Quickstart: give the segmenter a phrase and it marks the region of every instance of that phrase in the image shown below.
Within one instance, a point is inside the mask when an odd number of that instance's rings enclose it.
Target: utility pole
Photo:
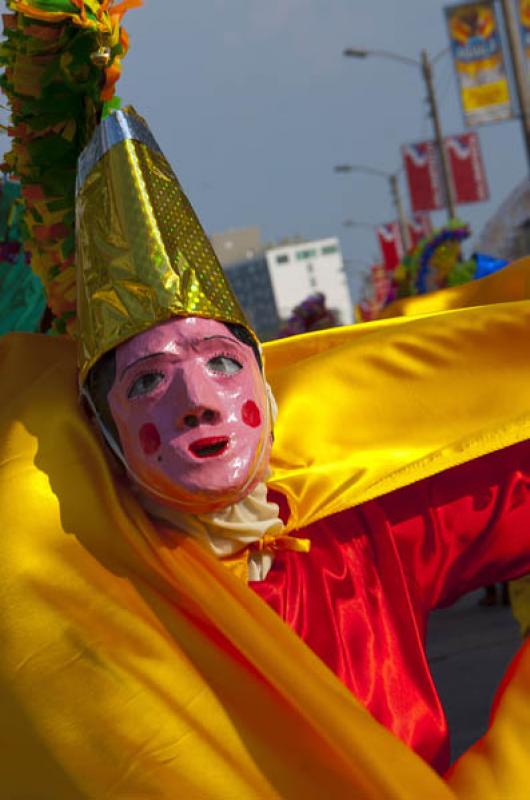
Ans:
[[[445,203],[449,220],[454,219],[456,215],[455,201],[452,186],[448,161],[444,146],[440,120],[433,81],[432,66],[446,50],[441,51],[431,62],[426,51],[422,50],[420,61],[385,50],[371,50],[363,48],[346,48],[343,52],[343,56],[355,58],[365,58],[371,56],[376,56],[388,59],[421,69],[422,76],[425,82],[430,113],[433,122],[435,146],[438,153],[441,170],[442,186],[445,196]],[[509,0],[505,0],[505,5],[509,6]]]
[[[447,156],[444,145],[434,86],[432,71],[432,66],[426,51],[422,49],[421,56],[421,68],[427,91],[427,97],[431,116],[433,124],[435,144],[438,153],[441,170],[443,189],[445,196],[445,203],[449,220],[455,219],[456,214],[456,210]],[[506,0],[507,5],[510,0]]]
[[[501,6],[504,18],[504,22],[517,95],[519,104],[523,134],[529,170],[530,168],[530,100],[528,92],[528,80],[522,55],[517,21],[514,6],[511,0],[501,0]]]
[[[378,176],[387,180],[390,188],[391,198],[397,214],[402,241],[405,251],[409,251],[411,244],[411,240],[406,213],[399,188],[398,177],[398,173],[392,173],[365,165],[340,164],[334,167],[334,171],[338,173],[350,173],[355,172]]]
[[[410,235],[405,212],[399,188],[397,173],[388,175],[390,189],[393,201],[398,217],[399,226],[402,240],[405,252],[409,251],[411,244]]]

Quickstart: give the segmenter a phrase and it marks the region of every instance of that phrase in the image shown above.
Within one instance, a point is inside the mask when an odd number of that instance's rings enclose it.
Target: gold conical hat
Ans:
[[[127,339],[173,316],[198,316],[244,325],[255,337],[229,285],[209,240],[178,181],[145,122],[131,107],[111,114],[98,127],[92,140],[79,159],[77,182],[77,209],[78,327],[80,383],[84,382],[89,370],[103,354]]]

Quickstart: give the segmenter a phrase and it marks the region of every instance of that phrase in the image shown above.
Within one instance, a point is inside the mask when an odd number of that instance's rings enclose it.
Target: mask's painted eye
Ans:
[[[237,373],[242,369],[242,365],[236,360],[227,356],[219,355],[208,360],[207,365],[210,370],[216,373],[230,375]]]
[[[127,397],[130,399],[139,396],[148,394],[156,388],[164,378],[164,374],[159,372],[150,372],[142,375],[135,380],[128,392]]]

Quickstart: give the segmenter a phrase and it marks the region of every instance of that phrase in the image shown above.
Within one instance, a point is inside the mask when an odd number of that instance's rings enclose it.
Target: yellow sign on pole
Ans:
[[[491,0],[482,0],[482,2],[474,2],[445,8],[454,64],[459,84],[462,107],[466,124],[470,126],[507,119],[512,116],[510,91],[495,9]]]

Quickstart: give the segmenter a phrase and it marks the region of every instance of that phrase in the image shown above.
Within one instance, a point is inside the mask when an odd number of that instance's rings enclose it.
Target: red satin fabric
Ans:
[[[279,552],[266,581],[249,584],[302,638],[382,724],[391,730],[442,773],[449,766],[449,743],[446,720],[426,660],[424,641],[429,611],[436,606],[453,602],[460,594],[487,584],[515,577],[530,571],[530,443],[526,442],[479,459],[318,522],[298,531],[297,535],[311,540],[310,554]]]

